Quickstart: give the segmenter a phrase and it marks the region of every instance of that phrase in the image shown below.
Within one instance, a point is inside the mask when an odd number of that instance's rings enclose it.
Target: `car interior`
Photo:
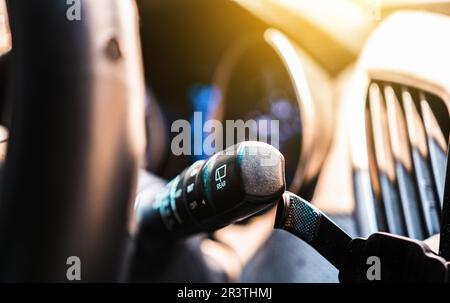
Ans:
[[[409,281],[449,281],[450,245],[450,181],[448,165],[450,125],[450,1],[428,0],[89,0],[82,2],[80,22],[65,20],[67,4],[44,0],[39,3],[0,0],[0,281],[66,281],[66,257],[79,255],[83,270],[83,281],[269,283],[334,283],[361,280],[358,270],[367,260],[350,253],[341,259],[338,249],[349,241],[364,248],[364,258],[375,254],[369,249],[383,249],[382,260],[393,257],[392,276]],[[212,130],[204,131],[207,121],[237,121],[276,122],[277,129],[248,128],[241,138],[228,142],[229,130],[214,135],[215,147],[212,153],[201,149]],[[179,134],[178,121],[188,121],[190,142],[184,147],[189,153],[173,152]],[[257,168],[256,159],[265,153],[277,158],[276,166]],[[405,271],[396,276],[398,263],[414,261],[419,271]],[[195,184],[195,194],[206,198],[190,200],[189,194]],[[252,141],[278,142],[275,148]],[[237,149],[236,157],[221,151]],[[245,157],[255,149],[256,156]]]

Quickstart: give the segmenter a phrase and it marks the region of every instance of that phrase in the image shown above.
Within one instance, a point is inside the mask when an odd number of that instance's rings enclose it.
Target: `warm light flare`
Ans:
[[[12,47],[11,35],[10,31],[9,22],[6,6],[6,4],[4,0],[0,0],[0,56],[9,51]]]

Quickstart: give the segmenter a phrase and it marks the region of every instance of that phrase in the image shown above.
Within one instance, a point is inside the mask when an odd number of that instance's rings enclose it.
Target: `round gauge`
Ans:
[[[300,156],[302,137],[302,123],[298,101],[289,76],[276,53],[271,49],[261,42],[253,45],[240,57],[236,64],[229,81],[226,92],[226,99],[224,103],[223,120],[233,120],[240,119],[245,122],[254,121],[253,123],[248,123],[249,130],[245,135],[245,141],[254,137],[278,147],[285,157],[286,163],[286,182],[291,184],[295,176]]]
[[[218,104],[215,116],[226,125],[226,121],[242,120],[245,124],[246,129],[243,137],[233,136],[236,142],[226,142],[227,136],[225,126],[224,145],[229,146],[243,140],[254,140],[263,141],[277,147],[285,157],[286,163],[286,180],[289,190],[298,192],[301,186],[316,177],[326,154],[327,146],[324,142],[328,142],[331,137],[330,125],[331,121],[324,121],[330,110],[325,108],[313,100],[311,96],[302,63],[302,59],[294,43],[278,32],[273,30],[267,30],[263,36],[259,34],[246,37],[238,41],[226,52],[219,65],[213,80],[215,86],[219,94],[214,94],[221,100],[210,100]]]

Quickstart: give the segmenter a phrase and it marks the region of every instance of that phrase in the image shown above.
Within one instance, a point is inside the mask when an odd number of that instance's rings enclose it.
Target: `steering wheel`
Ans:
[[[71,257],[77,257],[80,263],[82,281],[117,281],[120,277],[124,252],[127,242],[131,210],[131,201],[134,194],[138,168],[144,151],[144,104],[145,94],[137,20],[137,12],[134,1],[112,0],[83,0],[79,7],[79,18],[68,18],[68,12],[74,4],[54,0],[26,1],[8,0],[7,4],[12,38],[12,47],[5,76],[7,83],[7,99],[11,114],[8,120],[9,138],[7,153],[0,190],[0,281],[67,281]]]

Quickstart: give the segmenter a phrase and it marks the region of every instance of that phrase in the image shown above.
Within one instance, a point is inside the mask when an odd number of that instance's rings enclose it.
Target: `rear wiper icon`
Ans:
[[[215,181],[221,183],[222,181],[226,176],[226,167],[227,165],[225,164],[216,169],[215,174]]]

